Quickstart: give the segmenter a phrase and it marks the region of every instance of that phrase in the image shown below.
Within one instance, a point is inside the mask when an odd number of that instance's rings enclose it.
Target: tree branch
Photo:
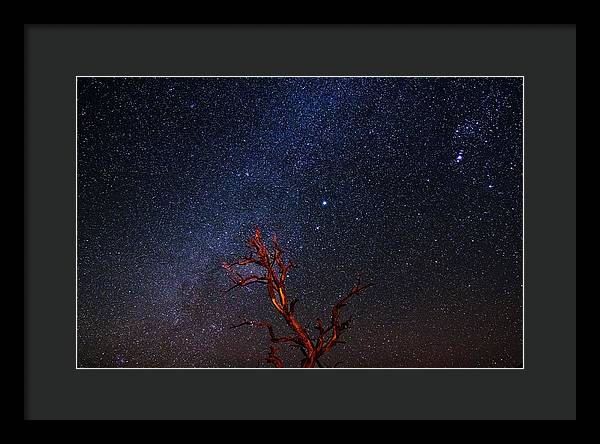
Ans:
[[[318,357],[319,356],[328,352],[339,342],[339,338],[341,334],[350,324],[352,317],[351,315],[346,321],[340,321],[340,314],[342,309],[347,305],[351,298],[374,285],[363,283],[361,274],[358,275],[352,288],[333,306],[331,314],[331,324],[323,334],[332,331],[330,338],[317,350]]]
[[[254,326],[260,328],[264,328],[268,331],[270,339],[272,343],[278,343],[291,342],[298,343],[296,336],[291,336],[277,337],[274,332],[272,325],[266,322],[258,321],[243,320],[241,323],[232,325],[230,328],[232,329],[240,327],[246,325]]]
[[[275,346],[270,346],[270,351],[268,356],[266,359],[267,362],[272,364],[277,368],[282,368],[284,367],[284,363],[282,359],[276,354],[278,350]]]
[[[341,343],[339,336],[350,324],[351,316],[343,322],[340,318],[340,312],[348,303],[352,297],[370,287],[372,285],[362,283],[360,274],[351,290],[332,307],[330,325],[325,327],[321,319],[317,319],[315,327],[319,335],[314,343],[306,330],[295,316],[295,309],[298,299],[294,298],[289,302],[285,283],[290,269],[295,266],[292,262],[284,260],[284,250],[275,235],[271,237],[271,249],[263,242],[261,230],[257,227],[254,234],[246,243],[247,247],[251,250],[250,254],[233,262],[225,262],[221,265],[227,270],[234,284],[224,292],[230,291],[238,287],[243,287],[256,283],[266,284],[268,296],[273,306],[282,317],[294,334],[287,336],[279,337],[275,335],[272,325],[266,322],[244,320],[230,328],[235,328],[245,325],[249,325],[267,329],[272,344],[287,343],[292,347],[299,348],[304,356],[301,362],[302,367],[326,366],[318,359],[324,354],[330,351],[337,343]],[[278,349],[271,344],[267,361],[277,367],[283,367],[283,360],[276,354]],[[263,274],[254,273],[244,277],[236,268],[253,265],[263,270]]]

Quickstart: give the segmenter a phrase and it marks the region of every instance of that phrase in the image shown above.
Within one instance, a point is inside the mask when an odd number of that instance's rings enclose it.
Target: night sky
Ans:
[[[251,327],[229,328],[243,318],[272,322],[278,335],[289,334],[261,286],[240,288],[224,294],[231,282],[220,264],[246,254],[244,243],[258,224],[266,237],[276,232],[290,259],[297,263],[287,281],[289,295],[301,299],[295,311],[312,333],[316,317],[328,318],[332,306],[352,285],[357,271],[376,285],[357,296],[344,310],[354,318],[341,343],[322,359],[328,364],[340,361],[343,367],[522,367],[522,320],[522,78],[78,78],[78,100],[78,366],[83,367],[268,367],[269,337],[264,330]],[[287,366],[298,366],[301,358],[297,350],[281,352]]]

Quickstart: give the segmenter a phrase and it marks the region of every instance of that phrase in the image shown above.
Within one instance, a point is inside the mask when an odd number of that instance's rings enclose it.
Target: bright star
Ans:
[[[458,163],[459,163],[463,160],[464,156],[464,150],[460,149],[462,150],[459,150],[457,157],[455,158],[455,162]]]

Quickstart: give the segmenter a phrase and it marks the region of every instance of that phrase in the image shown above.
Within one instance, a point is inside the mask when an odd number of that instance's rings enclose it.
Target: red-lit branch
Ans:
[[[238,287],[243,287],[256,283],[266,284],[267,292],[272,305],[283,318],[293,334],[289,336],[279,337],[275,336],[272,325],[265,322],[245,320],[231,328],[249,325],[267,329],[272,343],[287,343],[291,346],[300,349],[304,357],[300,366],[310,368],[317,366],[322,367],[326,366],[318,359],[323,355],[328,352],[338,343],[342,343],[339,339],[342,332],[348,328],[351,317],[344,321],[340,320],[340,311],[353,297],[372,285],[362,283],[360,276],[349,292],[336,303],[332,309],[330,324],[326,329],[321,319],[317,319],[316,326],[318,333],[316,340],[311,339],[308,333],[296,317],[295,312],[296,299],[289,301],[285,284],[289,271],[295,264],[284,259],[284,252],[276,237],[272,237],[270,250],[264,243],[260,229],[256,228],[255,234],[246,242],[251,252],[247,256],[232,262],[223,263],[223,267],[229,272],[234,285],[224,291],[229,291]],[[272,344],[266,361],[277,367],[283,367],[283,361],[277,354],[278,349]],[[262,270],[262,274],[252,274],[244,276],[236,269],[251,265]]]

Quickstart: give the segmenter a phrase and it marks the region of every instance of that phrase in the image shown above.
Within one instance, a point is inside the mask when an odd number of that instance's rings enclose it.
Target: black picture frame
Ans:
[[[575,186],[576,164],[576,26],[440,26],[212,25],[148,26],[122,25],[24,25],[25,138],[25,346],[24,417],[30,419],[574,419],[576,410],[576,271]],[[525,364],[524,370],[331,370],[326,372],[261,370],[77,370],[75,363],[75,78],[81,75],[523,75],[525,84]],[[322,396],[335,401],[336,407],[314,401]]]

